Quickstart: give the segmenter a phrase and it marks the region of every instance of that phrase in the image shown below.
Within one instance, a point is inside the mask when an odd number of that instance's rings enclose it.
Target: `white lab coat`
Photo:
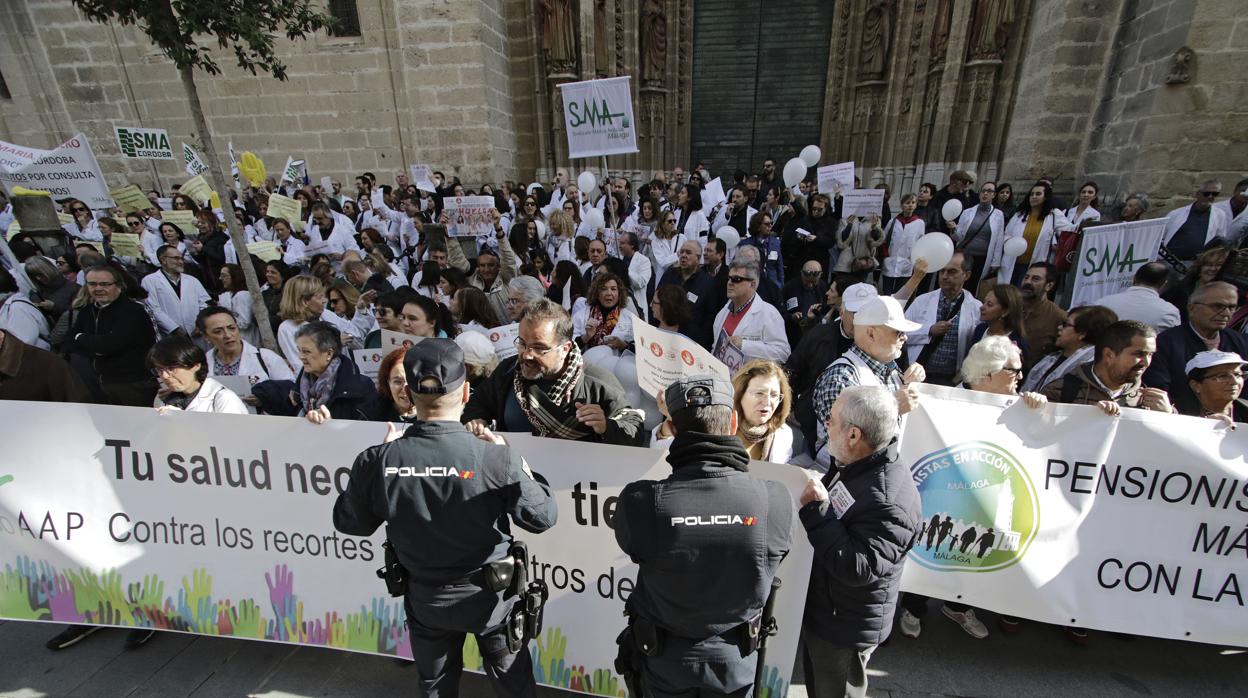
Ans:
[[[42,312],[20,291],[9,296],[0,306],[0,329],[15,336],[24,343],[43,349],[51,349],[47,339],[50,332],[48,323]]]
[[[1207,244],[1217,237],[1226,237],[1230,221],[1229,208],[1225,210],[1220,208],[1216,204],[1211,207],[1205,242]],[[1187,221],[1192,205],[1188,205],[1174,210],[1167,214],[1165,232],[1162,244],[1168,244],[1181,227]]]
[[[1224,236],[1230,243],[1237,243],[1246,235],[1248,235],[1248,205],[1241,211],[1238,216],[1233,215],[1230,205],[1230,200],[1228,199],[1214,204],[1213,208],[1222,210],[1226,214],[1228,222],[1227,229]]]
[[[173,286],[163,271],[156,271],[144,277],[141,282],[141,286],[149,295],[149,304],[153,311],[160,332],[167,335],[181,327],[189,336],[195,329],[195,320],[198,312],[210,302],[211,298],[198,279],[185,273],[180,276],[180,295],[175,293]]]
[[[976,236],[988,235],[989,243],[986,260],[980,279],[988,277],[989,269],[1000,266],[1004,241],[1005,219],[1002,211],[995,209],[989,214],[987,230],[979,231]],[[970,227],[974,220],[976,207],[964,210],[960,215],[952,237],[955,243],[955,248],[970,232]]]
[[[668,240],[655,236],[651,238],[650,255],[656,277],[661,279],[666,270],[677,262],[679,249],[687,239],[683,234],[677,234]]]
[[[1055,208],[1045,218],[1033,249],[1033,253],[1029,263],[1047,262],[1052,260],[1054,244],[1057,233],[1071,231],[1074,227],[1060,210]],[[1023,236],[1028,219],[1014,214],[1006,225],[1002,247],[1003,251],[1004,242],[1010,238]],[[1018,261],[1014,257],[1006,257],[1002,252],[995,257],[989,257],[988,267],[1010,267]]]
[[[706,237],[710,229],[710,224],[705,214],[699,209],[688,214],[688,219],[683,229],[683,234],[689,237]],[[680,223],[680,218],[683,213],[679,210],[675,210],[674,213],[677,218],[676,230],[681,230]],[[746,231],[739,231],[744,235]]]
[[[741,350],[747,360],[766,359],[781,363],[787,360],[791,352],[786,332],[783,318],[775,307],[756,295],[753,301],[731,336],[738,336],[742,338]],[[713,324],[712,341],[717,340],[728,316],[732,303],[730,299],[716,316]]]
[[[633,341],[633,312],[627,307],[622,309],[614,330],[606,337],[616,337],[627,344]],[[575,306],[572,312],[573,332],[573,337],[580,337],[585,334],[585,329],[590,312],[589,303],[580,303]]]
[[[646,293],[648,285],[653,277],[653,266],[649,258],[637,251],[629,261],[628,271],[629,281],[633,288],[631,296],[634,304],[643,319],[649,316],[647,312],[648,306]]]
[[[729,222],[728,210],[729,206],[725,203],[718,211],[711,225],[711,231],[716,233]],[[747,210],[745,220],[747,229],[750,221],[758,211],[753,207],[747,205]],[[746,237],[749,233],[746,229],[737,231],[742,238]]]
[[[906,350],[909,362],[915,362],[922,350],[933,338],[927,332],[937,320],[938,301],[942,290],[938,289],[921,295],[912,302],[905,314],[908,320],[922,324],[918,330],[907,334]],[[958,351],[956,365],[960,366],[967,353],[974,330],[979,321],[982,304],[968,290],[963,289],[963,301],[959,312],[958,335]]]
[[[210,377],[203,381],[195,397],[187,404],[183,411],[188,412],[238,414],[249,414],[247,408],[238,395]],[[158,407],[164,405],[159,396],[154,403]]]
[[[284,359],[269,349],[259,348],[244,340],[244,345],[237,375],[247,376],[253,384],[266,380],[294,380],[295,374]],[[206,353],[209,375],[214,375],[213,369],[216,353],[215,346]]]
[[[902,225],[896,217],[886,227],[886,236],[891,230],[891,236],[889,244],[889,256],[884,259],[883,274],[888,277],[907,278],[913,273],[913,263],[911,259],[912,246],[926,233],[925,221],[917,217],[909,223]]]
[[[1084,210],[1082,214],[1078,213],[1078,205],[1069,208],[1066,212],[1065,215],[1070,224],[1076,228],[1083,222],[1095,222],[1100,220],[1101,214],[1098,210],[1090,206]]]

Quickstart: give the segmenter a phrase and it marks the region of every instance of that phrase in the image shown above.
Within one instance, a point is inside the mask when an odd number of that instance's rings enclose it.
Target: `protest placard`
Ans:
[[[12,196],[13,187],[19,186],[47,191],[56,199],[71,197],[83,201],[91,209],[113,208],[114,204],[87,137],[80,133],[53,150],[42,150],[0,141],[0,182]]]
[[[110,195],[118,205],[127,212],[136,211],[141,212],[153,206],[146,196],[136,185],[131,184],[119,189],[111,190]]]
[[[333,182],[332,177],[326,176],[320,178],[320,185],[322,190],[326,196],[333,196],[334,193],[333,188]]]
[[[115,126],[115,134],[122,155],[127,158],[148,159],[160,159],[173,160],[174,156],[166,129],[157,129],[121,126]]]
[[[884,189],[857,189],[849,191],[842,191],[842,216],[882,216],[884,197]]]
[[[711,210],[719,203],[725,201],[727,197],[723,188],[721,178],[717,177],[706,185],[702,192],[702,200],[703,206],[701,210],[708,215]]]
[[[255,256],[263,261],[269,262],[282,258],[283,252],[280,246],[275,241],[256,241],[258,242],[248,243],[247,247],[249,254]]]
[[[296,221],[302,221],[302,202],[298,200],[275,193],[269,196],[268,208],[267,211],[269,217],[283,219],[292,224]]]
[[[173,224],[187,236],[198,236],[198,230],[194,224],[194,212],[187,210],[170,210],[161,212],[161,221]]]
[[[211,187],[206,181],[202,173],[191,178],[181,185],[179,192],[190,197],[195,201],[201,203],[207,202],[211,199],[212,191]]]
[[[638,384],[648,395],[655,396],[661,393],[673,382],[684,376],[701,375],[716,375],[731,381],[731,374],[728,368],[700,345],[683,335],[663,330],[635,321],[633,327],[636,350],[636,368]]]
[[[569,154],[569,158],[579,158],[638,152],[629,76],[560,84]]]
[[[1145,264],[1156,259],[1166,229],[1166,218],[1154,219],[1089,227],[1084,230],[1078,258],[1070,308],[1093,305],[1102,297],[1122,291],[1131,286],[1136,271]]]
[[[379,373],[381,362],[389,352],[393,350],[388,348],[366,348],[352,350],[352,355],[358,368],[362,374],[371,380],[375,380]]]
[[[381,332],[381,338],[382,350],[386,353],[398,348],[410,348],[411,346],[424,340],[426,337],[422,337],[383,329]]]
[[[854,189],[855,166],[854,161],[822,166],[817,169],[817,184],[819,192],[831,197],[836,193],[839,184],[839,190],[843,193]]]
[[[449,219],[448,234],[455,237],[473,237],[481,235],[494,235],[494,213],[496,209],[494,199],[489,196],[464,196],[444,198],[444,209]]]
[[[721,329],[714,345],[712,356],[726,366],[730,376],[735,375],[746,361],[744,353],[739,347],[732,343],[729,335]]]
[[[184,166],[184,170],[192,177],[205,173],[208,169],[197,152],[188,144],[182,142],[182,150]]]
[[[58,222],[62,225],[70,225],[75,223],[75,220],[73,216],[67,213],[63,212],[58,212],[57,215]]]
[[[143,255],[141,242],[139,234],[127,233],[115,233],[111,235],[110,244],[114,254],[119,256],[140,257]]]
[[[410,182],[418,187],[420,190],[432,193],[436,191],[436,186],[432,180],[432,171],[430,166],[425,164],[414,164],[409,166]]]
[[[515,340],[518,336],[518,323],[512,323],[489,329],[486,335],[494,345],[495,352],[500,360],[516,355],[517,351],[515,344]]]

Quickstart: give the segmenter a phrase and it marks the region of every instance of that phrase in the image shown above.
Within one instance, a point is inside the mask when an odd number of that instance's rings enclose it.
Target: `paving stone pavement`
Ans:
[[[123,650],[124,629],[105,629],[66,651],[48,651],[43,643],[61,630],[58,624],[0,621],[0,696],[18,698],[73,696],[145,698],[255,696],[260,698],[400,696],[415,695],[414,674],[407,662],[337,651],[162,632],[141,650]],[[1089,647],[1075,647],[1054,627],[1028,623],[1017,637],[995,633],[986,640],[973,640],[932,608],[921,639],[911,641],[898,636],[872,656],[870,695],[880,698],[1094,696],[1098,698],[1241,696],[1248,694],[1248,651],[1195,643],[1141,638],[1124,639],[1107,633],[1093,633]],[[493,695],[482,676],[468,675],[460,693],[467,698]],[[807,698],[799,669],[789,696]],[[565,698],[574,694],[542,688],[540,698]],[[984,613],[986,623],[995,630],[993,615]]]

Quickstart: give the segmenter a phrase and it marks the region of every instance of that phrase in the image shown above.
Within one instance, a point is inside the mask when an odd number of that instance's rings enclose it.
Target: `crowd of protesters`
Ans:
[[[1108,414],[1140,408],[1218,420],[1230,428],[1248,418],[1243,392],[1248,310],[1233,264],[1248,255],[1248,178],[1224,196],[1218,180],[1200,182],[1191,204],[1167,212],[1162,254],[1137,269],[1132,287],[1075,308],[1069,305],[1068,255],[1082,232],[1101,223],[1157,217],[1144,194],[1131,194],[1112,215],[1095,182],[1081,183],[1072,202],[1061,202],[1048,179],[1017,187],[955,170],[943,186],[926,182],[874,216],[843,216],[841,192],[818,192],[813,180],[786,188],[770,159],[760,175],[735,172],[723,202],[704,201],[711,175],[700,166],[638,183],[618,176],[585,192],[560,169],[552,183],[467,185],[434,172],[432,186],[362,173],[351,188],[269,184],[230,197],[248,242],[275,241],[281,256],[268,262],[238,252],[226,232],[222,213],[175,193],[169,208],[195,212],[194,236],[163,220],[159,191],[144,212],[92,211],[79,201],[62,201],[75,249],[51,260],[21,232],[11,237],[0,279],[0,398],[61,400],[194,411],[285,415],[311,420],[415,420],[402,369],[403,348],[387,353],[374,379],[363,375],[354,350],[381,347],[381,332],[454,339],[464,350],[473,392],[462,417],[469,428],[642,447],[665,447],[673,433],[662,402],[639,389],[633,357],[635,329],[641,322],[687,336],[718,357],[737,356],[741,364],[734,378],[737,436],[752,458],[801,465],[823,473],[884,461],[898,419],[919,405],[918,382],[1021,397],[1033,409],[1052,402],[1095,405]],[[839,522],[853,536],[890,539],[868,555],[871,580],[838,579],[837,563],[823,560],[827,521],[802,511],[815,547],[817,573],[876,613],[843,618],[806,639],[813,652],[852,646],[863,669],[873,647],[887,637],[897,603],[900,560],[919,532],[898,536]],[[494,198],[493,234],[448,238],[444,199],[468,195]],[[940,269],[911,254],[920,238],[947,234],[955,252]],[[919,637],[928,599],[910,595],[896,614],[903,635]],[[974,609],[948,600],[941,612],[976,638],[990,635]],[[268,216],[269,195],[281,192],[302,202],[301,221]],[[113,255],[110,236],[127,231],[141,235],[143,255]],[[258,299],[249,294],[240,264],[251,264],[263,285]],[[254,303],[266,310],[276,346],[265,348]],[[840,395],[857,385],[885,389],[868,394],[853,390],[855,403],[837,407]],[[826,504],[827,492],[814,485],[801,504]],[[812,600],[807,613],[819,614],[845,600]],[[510,347],[489,339],[499,328],[510,328]],[[1071,641],[1087,643],[1085,630],[1066,628]],[[1001,618],[1003,632],[1017,632],[1018,619]],[[949,201],[961,203],[956,217],[945,220]],[[862,401],[887,394],[887,406]],[[13,220],[6,206],[0,228]]]

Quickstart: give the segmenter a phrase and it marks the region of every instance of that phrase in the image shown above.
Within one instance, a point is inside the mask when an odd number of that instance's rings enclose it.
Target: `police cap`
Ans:
[[[674,382],[665,391],[664,395],[669,414],[685,408],[714,405],[722,405],[730,408],[734,407],[732,386],[728,380],[712,375],[687,376]]]
[[[409,389],[413,394],[445,394],[461,386],[466,378],[466,371],[463,350],[451,339],[427,338],[408,348],[404,358],[404,367]],[[422,385],[422,382],[430,379],[437,380],[438,386]]]

